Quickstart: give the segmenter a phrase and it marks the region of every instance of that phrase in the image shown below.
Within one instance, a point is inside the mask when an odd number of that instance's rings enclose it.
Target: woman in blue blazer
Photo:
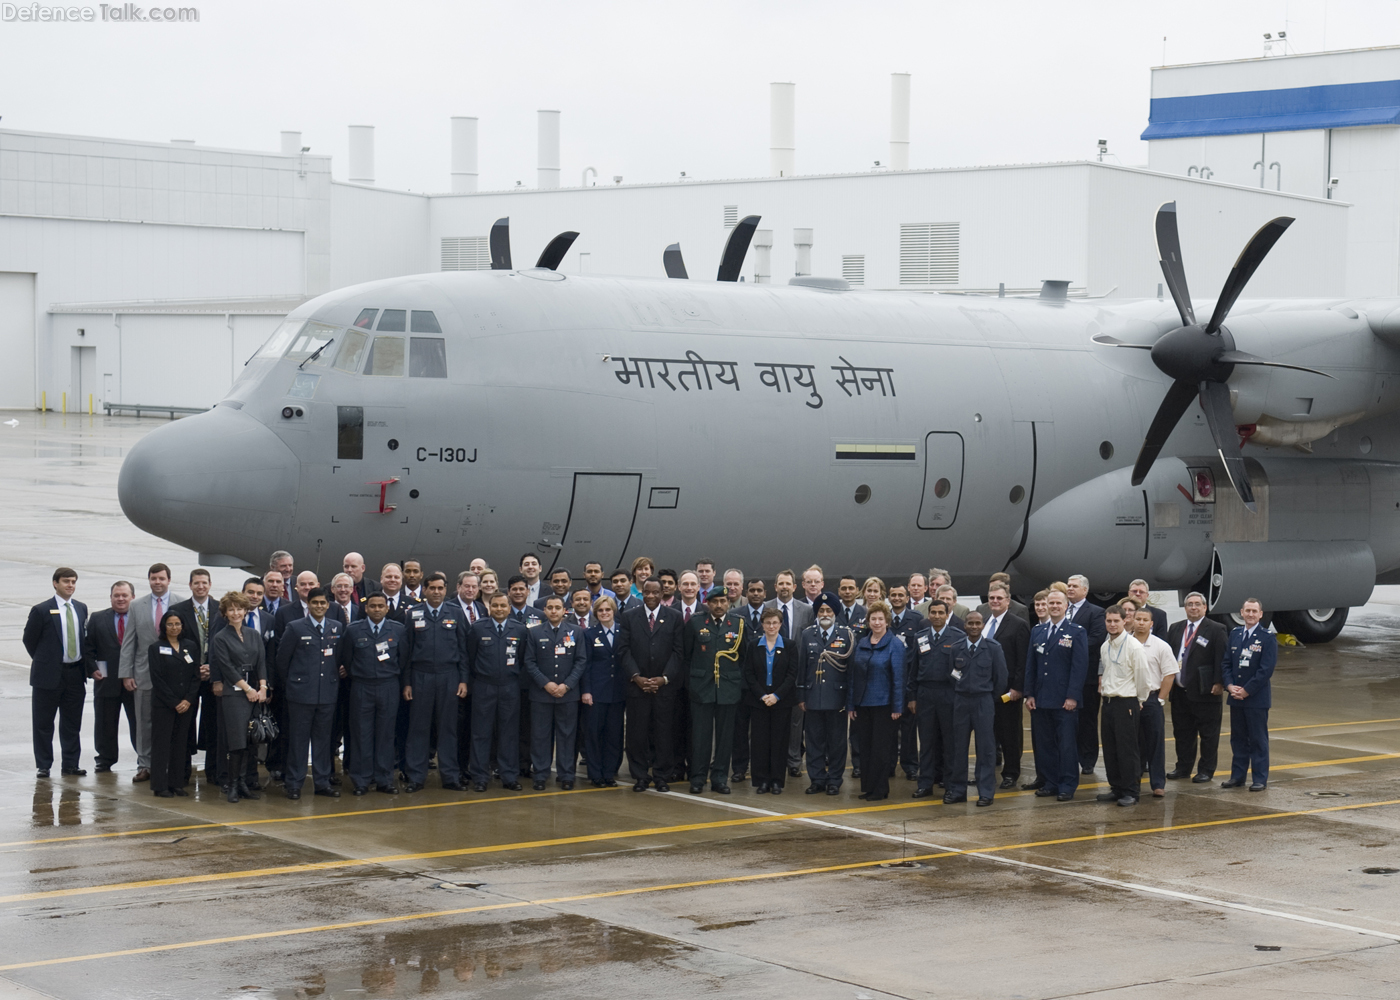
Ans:
[[[626,678],[622,667],[621,652],[624,646],[616,619],[617,605],[613,598],[603,596],[593,603],[592,613],[598,623],[585,631],[586,664],[580,687],[584,715],[583,722],[586,763],[589,779],[594,787],[613,787],[622,761],[624,708],[626,696]]]
[[[865,620],[869,631],[859,636],[850,666],[847,710],[852,724],[852,734],[860,754],[862,792],[858,798],[874,801],[887,798],[889,793],[888,777],[894,766],[894,740],[897,722],[902,714],[904,682],[904,642],[888,630],[890,614],[888,605],[881,600],[866,606]]]

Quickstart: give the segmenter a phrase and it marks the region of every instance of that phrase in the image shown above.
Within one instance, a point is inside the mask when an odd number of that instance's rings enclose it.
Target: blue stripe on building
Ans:
[[[1152,99],[1148,128],[1141,135],[1142,140],[1400,124],[1400,80]]]

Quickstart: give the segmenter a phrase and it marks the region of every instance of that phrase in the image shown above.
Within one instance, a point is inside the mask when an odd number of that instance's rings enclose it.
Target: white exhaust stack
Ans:
[[[755,260],[754,283],[771,283],[771,252],[773,241],[772,230],[755,230],[752,246],[755,252]]]
[[[281,131],[280,140],[281,156],[296,156],[300,154],[302,146],[302,133],[298,131]]]
[[[474,117],[455,117],[451,117],[451,190],[453,194],[474,193],[478,190],[478,155],[477,132],[478,119]]]
[[[892,170],[907,170],[909,165],[910,91],[911,74],[907,73],[892,73],[891,78],[891,122],[889,163]]]
[[[560,112],[556,110],[539,110],[537,114],[538,128],[538,151],[537,185],[540,190],[560,188]]]
[[[351,183],[374,184],[374,127],[351,125],[349,129],[349,173],[348,178]]]
[[[793,229],[793,235],[796,257],[795,276],[806,276],[811,274],[811,249],[813,242],[813,230],[809,228]]]
[[[795,172],[795,83],[772,82],[770,86],[770,176],[792,176]]]

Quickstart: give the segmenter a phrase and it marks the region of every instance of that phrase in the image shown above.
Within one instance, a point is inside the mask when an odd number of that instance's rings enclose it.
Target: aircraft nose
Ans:
[[[172,422],[145,435],[130,450],[121,467],[118,484],[119,503],[130,521],[145,531],[203,554],[233,556],[255,566],[283,541],[290,528],[298,491],[299,465],[291,450],[261,422],[237,409],[221,405],[208,412]]]

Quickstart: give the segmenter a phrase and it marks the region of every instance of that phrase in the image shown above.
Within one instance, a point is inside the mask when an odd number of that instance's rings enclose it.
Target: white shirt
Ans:
[[[1149,690],[1147,665],[1143,645],[1125,631],[1116,637],[1109,636],[1101,648],[1100,655],[1100,675],[1103,697],[1135,698],[1140,702],[1145,700]]]
[[[1177,658],[1168,643],[1156,636],[1150,634],[1146,641],[1140,641],[1144,649],[1144,656],[1146,663],[1146,680],[1149,692],[1159,690],[1165,678],[1178,672]]]
[[[983,638],[990,638],[995,641],[1000,628],[1000,623],[1005,614],[992,617],[987,619],[984,625]]]
[[[534,584],[530,585],[527,598],[527,604],[533,604],[541,595],[543,580],[539,579]]]
[[[693,604],[687,605],[682,601],[678,608],[684,620],[687,615],[692,616],[701,614],[698,609],[700,605],[699,600]]]

